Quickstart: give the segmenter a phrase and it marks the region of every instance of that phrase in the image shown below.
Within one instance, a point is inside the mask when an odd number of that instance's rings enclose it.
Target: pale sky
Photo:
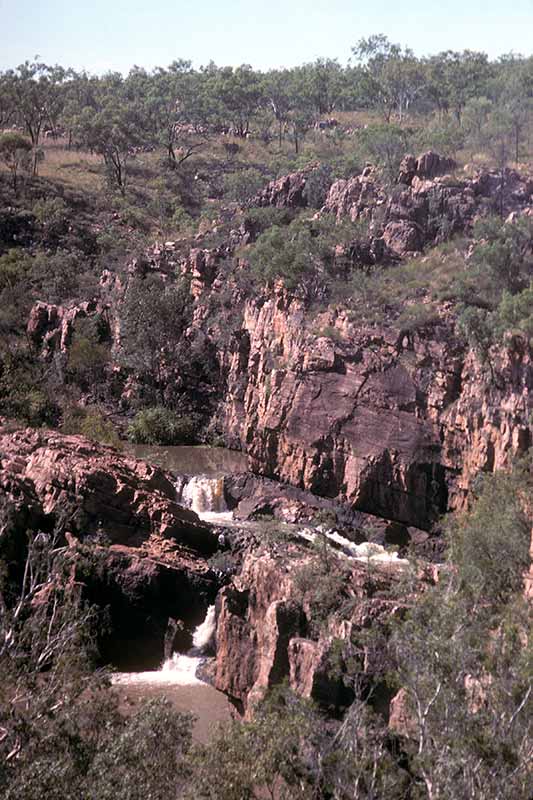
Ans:
[[[510,52],[532,55],[533,49],[533,0],[370,0],[234,0],[86,0],[0,0],[0,69],[10,68],[37,55],[47,63],[73,67],[97,73],[112,70],[127,72],[133,64],[145,67],[164,66],[179,58],[191,60],[196,67],[214,60],[218,65],[249,63],[257,69],[296,65],[320,56],[336,58],[343,64],[349,59],[351,47],[361,38],[376,33],[385,33],[391,41],[410,46],[418,56],[446,50],[483,50],[493,57]]]

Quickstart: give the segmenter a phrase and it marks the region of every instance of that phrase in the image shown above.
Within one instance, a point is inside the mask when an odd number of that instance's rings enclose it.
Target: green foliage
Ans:
[[[33,262],[31,256],[21,249],[17,248],[12,248],[0,257],[0,292],[7,288],[12,289],[18,284],[24,281],[31,272]]]
[[[459,123],[447,117],[444,121],[435,119],[429,124],[422,127],[416,138],[416,146],[422,150],[429,149],[434,150],[446,156],[456,158],[459,151],[464,147],[465,141],[465,135],[463,127]]]
[[[533,284],[514,296],[505,290],[498,308],[497,313],[498,328],[503,332],[510,330],[518,330],[524,333],[529,338],[533,337]]]
[[[328,165],[321,165],[307,175],[304,191],[304,195],[310,208],[320,209],[324,205],[328,191],[332,183],[332,168]]]
[[[187,283],[183,280],[174,285],[164,285],[158,276],[148,275],[144,278],[140,278],[130,281],[127,292],[120,310],[121,326],[121,351],[119,357],[123,365],[135,372],[144,383],[149,391],[153,386],[153,393],[157,402],[162,403],[166,372],[172,364],[180,363],[178,355],[180,346],[186,347],[182,338],[190,317],[191,309]]]
[[[488,362],[490,348],[494,341],[494,329],[491,323],[491,317],[486,310],[474,307],[465,307],[458,316],[458,329],[472,348],[476,351],[482,362]]]
[[[300,600],[307,612],[310,631],[311,635],[318,638],[333,617],[348,618],[353,608],[354,598],[350,592],[349,581],[350,569],[334,552],[325,536],[320,536],[316,548],[316,555],[302,566],[298,571],[295,577],[295,584],[300,595]]]
[[[138,444],[161,445],[169,445],[192,444],[196,439],[198,431],[196,422],[192,417],[184,416],[164,407],[155,407],[139,411],[128,428],[128,439],[133,443]]]
[[[14,192],[17,193],[18,177],[20,169],[29,170],[31,162],[30,155],[32,148],[32,143],[22,135],[16,132],[8,132],[0,135],[0,158],[11,172]]]
[[[63,199],[59,197],[53,197],[51,198],[44,198],[35,202],[32,207],[32,211],[38,221],[41,225],[45,226],[48,231],[52,231],[57,234],[64,233],[68,224],[69,214],[67,205]]]
[[[80,596],[79,585],[72,580],[71,553],[59,544],[56,536],[32,532],[28,540],[26,562],[20,564],[25,577],[19,582],[13,578],[11,586],[0,585],[0,665],[2,672],[0,691],[0,790],[5,800],[26,799],[76,800],[81,797],[142,799],[148,797],[164,800],[173,796],[187,772],[183,757],[191,743],[191,716],[173,711],[165,701],[140,704],[127,718],[119,711],[117,697],[110,689],[105,677],[94,671],[96,628],[100,621],[98,613],[84,603]]]
[[[56,424],[59,419],[60,411],[57,400],[52,391],[44,381],[39,366],[32,362],[26,354],[20,351],[0,350],[0,415],[15,418],[31,426],[37,427]]]
[[[383,169],[385,176],[392,181],[396,179],[401,161],[408,148],[407,134],[403,128],[392,124],[370,125],[360,133],[360,139],[369,158]]]
[[[449,529],[450,545],[449,558],[436,586],[422,593],[394,630],[389,650],[396,663],[396,683],[404,688],[407,715],[416,745],[410,763],[422,785],[421,797],[453,798],[461,795],[476,800],[492,797],[528,799],[531,785],[531,731],[533,664],[531,653],[531,613],[522,597],[524,571],[529,564],[528,551],[531,531],[522,507],[530,491],[529,469],[517,468],[512,475],[499,474],[486,478],[470,512],[458,517]]]
[[[231,201],[243,204],[252,199],[265,185],[265,179],[261,172],[253,168],[249,168],[224,175],[223,186],[224,197]]]
[[[482,219],[475,225],[474,236],[477,241],[471,260],[472,268],[479,274],[487,272],[499,294],[505,289],[513,293],[527,286],[533,273],[533,222],[531,218],[526,217],[507,223],[497,218],[491,217]]]
[[[98,442],[117,448],[121,447],[120,439],[116,430],[111,420],[107,419],[102,411],[95,407],[85,407],[74,405],[67,408],[63,416],[62,431],[67,434],[77,435],[81,435]]]
[[[492,476],[484,476],[476,499],[470,512],[457,520],[450,528],[450,558],[457,572],[461,592],[475,601],[480,598],[498,608],[521,590],[523,583],[523,576],[529,564],[530,526],[524,510],[524,492],[529,491],[530,481],[526,466],[516,465],[512,475],[499,474]]]
[[[106,367],[110,360],[110,349],[108,344],[102,342],[98,327],[98,322],[93,319],[82,318],[76,321],[73,338],[68,350],[67,365],[67,371],[78,386],[83,390],[91,389],[98,395],[97,389],[104,379]]]

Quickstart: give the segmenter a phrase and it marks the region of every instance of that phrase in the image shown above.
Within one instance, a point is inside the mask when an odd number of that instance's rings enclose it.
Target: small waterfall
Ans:
[[[224,496],[224,477],[210,477],[203,475],[199,475],[188,478],[178,477],[176,487],[178,502],[195,511],[200,518],[209,521],[230,521],[233,517],[232,512],[228,511]]]
[[[208,648],[211,643],[215,633],[216,628],[215,607],[216,606],[212,605],[208,608],[205,619],[195,630],[193,636],[193,647],[203,652]]]
[[[159,670],[134,673],[117,673],[112,676],[112,683],[123,685],[152,684],[171,684],[185,686],[189,685],[202,684],[201,680],[196,677],[196,672],[203,660],[203,655],[213,640],[216,628],[215,611],[215,606],[213,605],[208,608],[205,619],[195,629],[193,635],[193,647],[188,654],[173,653],[170,657],[166,659]]]

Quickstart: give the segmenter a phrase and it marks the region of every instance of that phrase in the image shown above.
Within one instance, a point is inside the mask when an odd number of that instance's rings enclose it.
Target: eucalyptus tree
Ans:
[[[486,94],[487,87],[493,74],[493,69],[485,53],[467,50],[460,52],[449,50],[431,57],[423,62],[428,95],[437,108],[441,115],[451,112],[460,124],[463,112],[468,102],[474,98]]]
[[[99,82],[95,98],[95,106],[85,106],[76,118],[76,134],[79,140],[92,151],[102,156],[110,185],[125,196],[127,181],[127,166],[137,147],[146,143],[146,120],[141,99],[136,100],[128,97],[122,76],[118,73],[109,73]]]
[[[31,140],[34,152],[33,165],[33,173],[36,173],[39,156],[38,149],[45,124],[49,124],[54,129],[60,116],[64,101],[64,83],[67,77],[67,72],[60,66],[49,66],[43,63],[26,61],[15,70],[8,73],[15,111],[16,118],[20,121]]]
[[[424,87],[424,75],[420,63],[411,50],[390,42],[386,36],[379,34],[360,40],[352,50],[353,55],[362,66],[362,76],[365,93],[369,103],[377,107],[383,114],[386,121],[390,122],[392,115],[396,111],[400,123],[413,102],[421,93]]]
[[[279,147],[281,150],[284,130],[288,123],[291,111],[294,107],[296,100],[294,94],[291,90],[291,83],[292,71],[286,70],[273,70],[267,73],[264,79],[264,86],[263,90],[268,105],[278,125],[278,137]]]
[[[145,104],[150,128],[154,135],[156,143],[165,149],[168,165],[172,168],[178,167],[206,144],[210,112],[205,103],[201,76],[192,69],[191,62],[180,60],[174,62],[166,69],[157,69],[150,77],[145,97]]]
[[[236,68],[230,67],[218,68],[211,64],[206,73],[207,81],[206,89],[214,107],[219,103],[219,112],[224,118],[234,134],[243,139],[249,134],[252,117],[259,110],[264,98],[263,87],[260,75],[249,65],[244,64]]]
[[[27,167],[30,161],[30,155],[32,148],[31,141],[18,132],[14,131],[8,131],[0,135],[0,157],[11,173],[13,188],[14,192],[17,193],[19,171]]]

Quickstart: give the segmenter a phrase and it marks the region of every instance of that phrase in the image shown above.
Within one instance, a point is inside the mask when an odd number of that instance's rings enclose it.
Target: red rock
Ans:
[[[138,547],[155,535],[208,553],[216,549],[216,541],[208,526],[200,521],[195,513],[175,503],[175,489],[170,477],[162,469],[123,456],[112,448],[96,444],[80,436],[66,436],[53,431],[26,429],[15,429],[3,424],[0,428],[0,484],[9,495],[10,503],[31,509],[34,514],[57,518],[71,507],[83,515],[76,531],[78,537],[101,530],[112,543]]]

